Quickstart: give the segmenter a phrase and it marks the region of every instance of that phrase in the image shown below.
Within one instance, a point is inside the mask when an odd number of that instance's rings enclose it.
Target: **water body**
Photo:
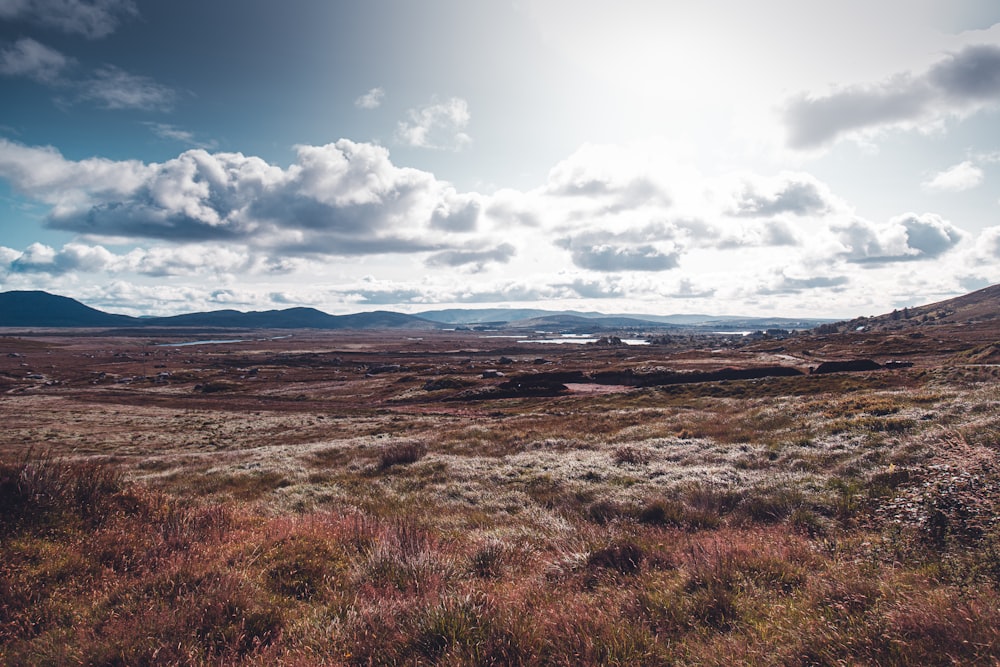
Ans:
[[[537,339],[524,339],[516,341],[520,343],[564,344],[583,344],[596,343],[599,339],[595,337],[583,337],[575,335],[557,338]],[[621,339],[623,344],[630,345],[648,345],[650,341],[643,339]]]
[[[173,343],[163,343],[156,345],[162,347],[182,347],[198,345],[217,344],[228,344],[246,342],[248,341],[245,339],[211,339],[207,340],[201,340]]]
[[[247,342],[251,340],[270,341],[292,338],[292,334],[262,339],[214,339],[200,340],[172,343],[163,343],[156,345],[160,347],[184,347],[197,345],[218,344],[229,344]]]

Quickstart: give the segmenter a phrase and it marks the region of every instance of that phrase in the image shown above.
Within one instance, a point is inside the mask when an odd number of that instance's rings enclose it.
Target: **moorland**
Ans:
[[[609,335],[592,344],[551,344],[481,331],[209,331],[207,343],[188,332],[99,329],[6,329],[0,336],[0,661],[9,665],[287,664],[292,665],[685,665],[996,664],[1000,659],[1000,331],[995,290],[960,300],[797,332],[741,336],[674,331],[631,346]]]

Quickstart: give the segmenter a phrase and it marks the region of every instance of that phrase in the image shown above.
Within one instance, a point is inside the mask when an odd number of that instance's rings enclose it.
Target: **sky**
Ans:
[[[334,314],[378,310],[412,313],[443,308],[530,307],[625,313],[848,318],[933,302],[1000,282],[1000,4],[993,0],[701,0],[694,2],[647,0],[170,0],[0,0],[0,290],[47,290],[111,312],[154,316],[216,309],[261,310],[309,306]]]

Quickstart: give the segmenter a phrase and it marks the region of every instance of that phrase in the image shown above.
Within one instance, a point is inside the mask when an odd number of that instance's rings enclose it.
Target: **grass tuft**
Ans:
[[[385,470],[396,465],[403,465],[415,463],[424,457],[427,453],[427,447],[423,443],[411,442],[397,442],[385,446],[379,451],[378,460],[378,466],[380,470]]]

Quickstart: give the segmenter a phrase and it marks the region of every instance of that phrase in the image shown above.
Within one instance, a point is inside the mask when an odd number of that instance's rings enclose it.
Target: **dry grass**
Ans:
[[[365,375],[365,367],[318,352],[316,368],[303,366],[295,381],[253,390],[232,368],[259,365],[259,377],[282,372],[281,364],[219,359],[190,380],[233,383],[232,392],[186,393],[178,408],[178,387],[100,388],[75,395],[14,393],[0,398],[10,419],[0,441],[0,664],[54,664],[613,665],[997,664],[1000,644],[1000,395],[990,372],[970,368],[682,385],[615,393],[455,403],[440,399],[478,382],[479,370],[457,361],[436,375],[456,380],[426,390],[422,366],[409,359],[406,373]]]

